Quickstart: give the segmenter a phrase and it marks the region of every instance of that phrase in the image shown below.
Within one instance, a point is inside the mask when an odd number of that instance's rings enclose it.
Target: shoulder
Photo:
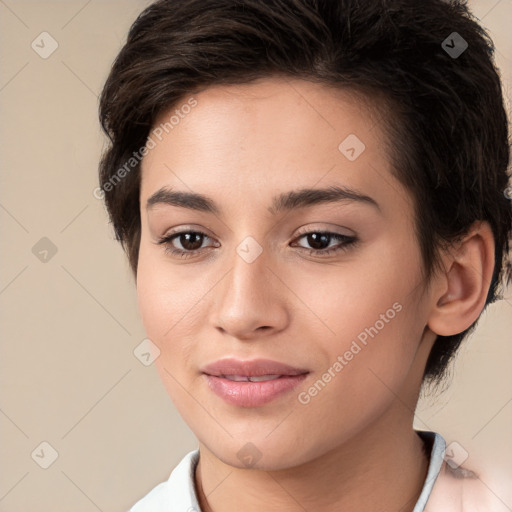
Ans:
[[[147,512],[145,511],[163,512],[168,509],[167,505],[170,498],[168,481],[159,484],[155,487],[146,495],[137,502],[128,512]]]
[[[510,510],[500,498],[490,487],[476,470],[463,466],[453,467],[444,460],[424,512],[505,512]]]
[[[462,453],[462,447],[454,441],[448,445],[441,434],[434,432],[416,431],[426,442],[426,447],[430,445],[430,462],[423,490],[413,512],[511,512],[508,503],[512,503],[509,480],[498,475],[491,476],[468,464],[467,452]]]
[[[198,511],[197,497],[195,492],[194,477],[195,468],[199,458],[199,451],[197,450],[188,453],[180,462],[172,472],[168,480],[159,484],[155,487],[145,496],[136,503],[128,512],[185,512],[193,510]]]

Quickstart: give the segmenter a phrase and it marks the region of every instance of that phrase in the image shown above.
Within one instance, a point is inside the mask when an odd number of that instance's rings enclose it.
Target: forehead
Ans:
[[[281,145],[285,148],[293,141],[301,142],[321,138],[337,147],[337,142],[351,129],[362,138],[377,124],[379,103],[362,94],[352,90],[335,88],[304,80],[274,77],[256,80],[246,84],[216,85],[208,87],[193,95],[184,97],[171,108],[160,113],[152,128],[164,128],[163,138],[171,132],[182,143],[200,129],[203,136],[201,141],[188,140],[189,145],[197,146],[214,140],[218,142],[221,137],[243,140],[253,136],[275,142],[268,149]],[[188,107],[192,97],[197,104],[192,108]]]
[[[182,189],[204,189],[222,194],[227,188],[262,198],[266,190],[274,192],[296,186],[332,185],[338,183],[357,189],[365,189],[368,193],[382,191],[382,179],[393,182],[384,135],[379,124],[379,113],[375,107],[361,95],[302,80],[274,78],[259,80],[246,84],[212,86],[183,99],[158,117],[152,130],[155,146],[143,159],[141,195],[146,197],[165,184],[175,185]],[[395,192],[405,193],[397,182],[392,184]]]

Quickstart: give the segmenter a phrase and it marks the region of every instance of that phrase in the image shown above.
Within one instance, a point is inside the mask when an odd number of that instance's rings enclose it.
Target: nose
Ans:
[[[219,284],[214,300],[211,320],[216,329],[223,333],[241,340],[249,340],[277,333],[285,329],[289,321],[289,310],[286,304],[285,288],[276,275],[276,270],[268,268],[269,261],[264,250],[254,261],[248,262],[235,252],[231,260],[231,268],[224,279]]]

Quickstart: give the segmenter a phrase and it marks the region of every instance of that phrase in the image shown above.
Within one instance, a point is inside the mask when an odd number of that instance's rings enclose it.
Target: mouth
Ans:
[[[202,370],[210,389],[218,396],[229,404],[241,407],[255,407],[264,405],[291,391],[303,381],[310,372],[306,369],[294,367],[274,361],[261,359],[246,361],[234,359],[224,359],[205,366]]]
[[[229,380],[237,382],[260,382],[278,379],[283,377],[283,375],[267,375],[257,376],[235,375],[220,375],[219,377]]]
[[[264,380],[270,380],[285,376],[294,376],[309,373],[309,369],[299,368],[275,361],[266,359],[242,360],[231,358],[227,358],[218,360],[205,366],[200,370],[205,374],[213,376],[231,378],[234,380],[238,378],[242,380],[264,377]]]

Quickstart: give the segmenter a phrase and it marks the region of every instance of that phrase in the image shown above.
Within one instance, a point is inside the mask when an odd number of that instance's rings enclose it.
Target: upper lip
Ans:
[[[309,373],[308,370],[294,367],[276,361],[264,359],[242,360],[229,358],[218,360],[203,367],[201,371],[206,374],[212,376],[223,376],[232,375],[252,377],[253,376],[276,375],[291,376]]]

